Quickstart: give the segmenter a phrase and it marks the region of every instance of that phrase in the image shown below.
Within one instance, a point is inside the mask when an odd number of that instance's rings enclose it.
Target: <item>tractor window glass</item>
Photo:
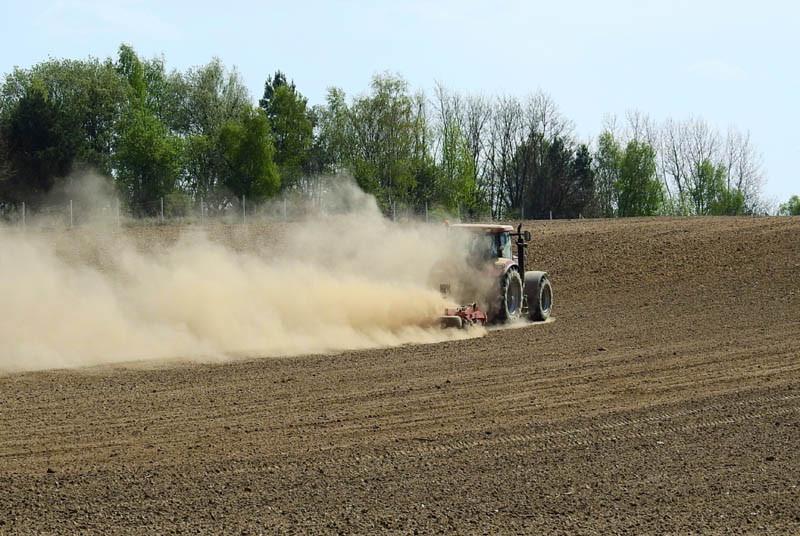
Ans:
[[[492,259],[497,256],[497,246],[493,236],[488,234],[474,234],[471,239],[470,244],[470,253],[469,257],[475,266],[479,266],[484,262]]]
[[[494,255],[494,245],[491,236],[476,234],[471,241],[471,257],[477,259],[484,260],[491,259]]]
[[[513,258],[512,257],[511,238],[508,233],[502,233],[495,235],[497,241],[496,246],[501,257],[509,259]]]

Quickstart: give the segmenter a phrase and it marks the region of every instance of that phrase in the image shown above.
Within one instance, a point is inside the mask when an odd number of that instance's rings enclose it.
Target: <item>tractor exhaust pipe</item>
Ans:
[[[525,240],[525,236],[522,232],[522,224],[519,224],[517,230],[516,234],[517,238],[516,242],[517,250],[518,263],[520,271],[520,275],[524,278],[524,274],[526,269],[525,264],[525,248],[528,246]]]

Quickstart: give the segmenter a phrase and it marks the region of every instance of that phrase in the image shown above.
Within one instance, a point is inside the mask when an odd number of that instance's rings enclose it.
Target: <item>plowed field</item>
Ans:
[[[326,355],[246,360],[221,364],[170,364],[14,374],[0,377],[0,533],[398,533],[665,534],[800,534],[800,218],[530,222],[532,264],[550,271],[556,297],[555,322],[493,331],[481,339]],[[286,229],[252,226],[247,232],[279,243]],[[142,240],[158,240],[174,231],[153,227],[136,230]]]

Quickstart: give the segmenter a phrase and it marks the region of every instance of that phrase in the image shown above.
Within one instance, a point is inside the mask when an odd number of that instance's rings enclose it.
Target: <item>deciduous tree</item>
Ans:
[[[618,202],[616,185],[620,178],[619,174],[621,165],[622,151],[618,142],[610,131],[606,130],[599,136],[597,149],[594,160],[595,182],[595,199],[597,207],[597,215],[604,217],[613,217],[616,213]]]
[[[262,109],[246,109],[238,120],[230,120],[223,125],[220,134],[220,147],[226,166],[224,185],[238,200],[243,195],[254,202],[259,202],[276,193],[280,186],[280,179],[273,160],[274,151],[268,119]]]
[[[275,149],[275,162],[280,173],[283,188],[295,188],[302,175],[307,171],[313,139],[313,129],[312,118],[307,107],[307,99],[298,92],[293,82],[287,84],[285,75],[279,71],[265,85],[264,97],[259,101],[260,106],[266,113],[271,127]]]
[[[663,207],[663,186],[656,176],[655,150],[648,143],[632,140],[627,145],[621,159],[618,179],[615,184],[616,193],[618,200],[618,216],[650,216],[657,215]]]
[[[800,196],[794,195],[785,203],[780,205],[779,214],[785,215],[800,216]]]
[[[9,159],[13,171],[10,177],[2,183],[2,196],[11,203],[26,202],[30,205],[35,204],[54,187],[58,179],[65,177],[71,169],[78,151],[79,136],[78,127],[72,119],[52,101],[43,82],[35,79],[27,88],[25,93],[17,101],[3,121],[3,138],[7,139]]]
[[[168,132],[166,128],[151,111],[142,106],[131,108],[121,122],[114,155],[114,165],[116,170],[118,186],[125,196],[130,209],[134,214],[145,215],[155,215],[158,209],[157,201],[174,191],[179,172],[180,141]]]

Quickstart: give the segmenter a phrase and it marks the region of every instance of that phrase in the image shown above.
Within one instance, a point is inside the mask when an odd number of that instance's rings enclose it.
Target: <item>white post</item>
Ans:
[[[285,196],[284,195],[283,204],[283,220],[286,221],[287,221],[287,200]]]
[[[160,218],[161,222],[164,222],[164,199],[162,196],[160,199]]]
[[[73,200],[69,200],[69,225],[71,229],[73,226]]]
[[[425,205],[425,219],[426,223],[429,223],[428,203],[426,200]]]
[[[202,197],[200,199],[200,216],[201,226],[204,222],[204,201]]]
[[[121,220],[120,201],[118,197],[116,200],[116,218],[118,227],[121,227]]]
[[[25,202],[22,202],[22,222],[23,230],[26,226],[26,206]]]
[[[246,198],[244,194],[242,197],[242,216],[243,224],[247,223],[246,222]]]
[[[553,219],[552,214],[552,210],[550,210],[549,213],[550,220],[552,220]]]

